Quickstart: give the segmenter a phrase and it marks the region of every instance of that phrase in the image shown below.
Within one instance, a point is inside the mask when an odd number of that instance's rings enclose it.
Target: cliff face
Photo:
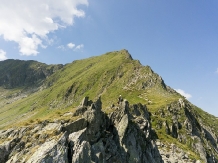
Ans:
[[[218,163],[218,119],[193,105],[183,97],[167,86],[159,75],[153,72],[149,66],[142,66],[139,61],[133,60],[130,54],[125,50],[120,51],[111,52],[104,55],[73,62],[64,66],[58,65],[49,66],[35,62],[22,62],[22,65],[29,65],[15,68],[10,60],[0,65],[0,72],[4,74],[11,72],[10,82],[6,80],[4,75],[0,77],[0,82],[4,88],[0,87],[0,163],[25,162],[71,162],[75,163],[80,162],[130,162],[128,163],[137,162],[159,163],[166,162],[191,163],[195,162],[208,163]],[[28,94],[25,94],[19,91],[18,86],[23,86],[30,90],[33,78],[34,79],[33,86],[42,88]],[[28,74],[31,80],[24,79],[23,74]],[[124,99],[116,101],[120,94]],[[88,95],[91,99],[99,98],[93,101],[88,99]],[[18,78],[19,83],[14,79]],[[79,103],[84,96],[85,98]]]

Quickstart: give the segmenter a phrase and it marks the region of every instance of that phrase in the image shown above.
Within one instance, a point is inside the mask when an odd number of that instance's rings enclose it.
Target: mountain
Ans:
[[[5,61],[0,61],[0,86],[4,87],[5,88],[14,88],[18,87],[29,86],[33,87],[35,85],[37,86],[41,84],[41,83],[44,79],[52,74],[59,69],[63,67],[63,65],[51,65],[49,66],[45,64],[34,61],[23,61],[10,59]]]
[[[33,61],[8,60],[0,62],[0,107],[0,162],[150,162],[158,163],[165,162],[202,162],[214,163],[218,162],[218,119],[214,116],[193,105],[182,96],[164,83],[163,79],[148,66],[143,66],[138,60],[134,60],[126,49],[119,51],[110,52],[103,55],[75,61],[65,65],[48,65]]]

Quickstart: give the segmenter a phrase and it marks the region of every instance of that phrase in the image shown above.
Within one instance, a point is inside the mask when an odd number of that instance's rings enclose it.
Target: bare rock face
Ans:
[[[55,163],[64,163],[68,160],[67,155],[68,147],[66,141],[67,143],[67,137],[68,137],[66,133],[64,133],[58,141],[57,139],[57,141],[53,139],[53,140],[45,142],[44,144],[40,146],[36,152],[28,159],[27,163],[38,163],[42,162]]]
[[[19,141],[15,138],[16,139],[12,139],[11,141],[4,142],[6,143],[0,145],[0,154],[1,154],[0,158],[0,162],[2,162],[2,163],[6,161],[8,158],[13,149],[16,145],[16,142]]]
[[[152,162],[157,163],[162,161],[161,157],[151,135],[151,126],[148,112],[145,106],[139,105],[134,105],[135,111],[141,116],[134,117],[129,113],[130,107],[128,101],[124,100],[119,107],[114,108],[114,112],[110,113],[107,117],[101,110],[101,104],[100,99],[91,105],[84,114],[84,118],[87,120],[88,124],[86,128],[75,133],[70,134],[69,138],[71,151],[72,162]]]

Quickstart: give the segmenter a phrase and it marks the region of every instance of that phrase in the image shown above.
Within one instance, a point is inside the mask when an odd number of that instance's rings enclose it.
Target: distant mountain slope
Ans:
[[[107,136],[116,136],[110,143],[119,143],[115,152],[120,152],[126,158],[119,156],[112,156],[119,161],[126,161],[131,154],[131,160],[137,160],[141,157],[145,160],[154,160],[156,156],[159,162],[172,162],[178,160],[185,162],[192,162],[198,160],[215,163],[218,161],[218,119],[193,105],[182,96],[165,84],[163,80],[158,74],[154,73],[150,67],[141,65],[139,61],[133,59],[126,49],[107,53],[103,55],[75,61],[64,66],[56,65],[48,66],[34,61],[18,61],[17,66],[13,66],[16,61],[10,60],[6,62],[0,63],[0,73],[5,74],[0,79],[0,95],[0,128],[7,129],[0,131],[0,151],[5,147],[1,142],[12,141],[17,137],[15,135],[9,140],[5,138],[11,134],[16,135],[25,129],[33,135],[41,137],[41,130],[45,131],[50,133],[48,141],[53,141],[55,150],[58,145],[54,143],[60,137],[64,135],[64,139],[68,140],[71,137],[61,130],[51,126],[55,125],[63,128],[67,126],[74,126],[68,134],[75,132],[82,135],[82,130],[87,134],[94,139],[85,138],[76,143],[86,143],[78,145],[82,148],[90,148],[90,151],[81,151],[90,153],[91,149],[96,147],[107,150],[106,144],[101,144],[100,140],[106,139]],[[41,145],[46,146],[44,143],[48,140],[43,137],[43,142],[37,142],[34,146],[30,146],[27,158],[34,153],[34,149]],[[16,148],[14,146],[14,150],[5,152],[12,153],[6,157],[15,158],[19,156],[22,159],[25,154],[21,153],[16,153]],[[24,138],[29,137],[25,134],[15,144],[23,143],[28,143]],[[96,150],[96,156],[86,156],[93,161],[101,157]],[[78,149],[75,157],[79,159],[84,154]],[[38,91],[31,91],[31,85],[39,87]],[[119,95],[124,99],[122,103],[117,104]],[[141,155],[140,152],[148,152],[152,156]],[[20,90],[19,86],[27,86],[25,91]],[[92,133],[95,129],[96,124],[100,132]],[[62,160],[66,159],[67,153],[60,156]],[[98,120],[98,115],[105,118],[105,121]],[[18,130],[8,129],[15,126],[18,127]],[[87,96],[92,100],[88,101],[86,97],[81,103],[82,99]],[[148,148],[142,143],[143,141],[147,142]],[[38,157],[37,151],[33,156]],[[9,73],[10,80],[6,80]],[[101,155],[106,159],[106,155]],[[36,158],[31,157],[32,161]],[[46,125],[50,126],[50,130]],[[136,132],[131,135],[134,130]]]
[[[63,67],[62,65],[48,65],[35,61],[26,61],[9,59],[4,61],[0,61],[0,86],[2,86],[5,88],[14,88],[18,87],[40,85],[40,84],[44,79],[52,74],[59,69]]]

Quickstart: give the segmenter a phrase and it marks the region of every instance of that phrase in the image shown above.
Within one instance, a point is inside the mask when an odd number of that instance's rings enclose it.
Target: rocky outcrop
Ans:
[[[73,133],[69,135],[70,146],[71,150],[72,162],[84,162],[84,160],[87,162],[162,162],[161,157],[152,138],[151,133],[151,126],[148,112],[145,106],[139,105],[134,105],[135,111],[141,116],[133,117],[130,113],[130,107],[128,101],[124,100],[118,107],[113,107],[114,111],[107,116],[101,110],[101,102],[99,98],[97,101],[89,106],[86,112],[84,112],[84,117],[88,123],[87,127],[79,131]]]
[[[46,162],[69,163],[77,163],[82,162],[91,163],[96,162],[101,163],[118,163],[122,162],[129,163],[163,163],[167,162],[174,163],[186,163],[201,162],[216,163],[217,161],[214,153],[205,150],[205,140],[199,135],[203,132],[208,141],[217,149],[215,137],[208,128],[204,127],[198,123],[197,119],[193,119],[194,114],[187,104],[179,102],[172,104],[166,109],[160,110],[158,114],[163,117],[172,116],[172,122],[158,120],[159,125],[158,130],[164,127],[164,130],[171,139],[178,139],[180,143],[188,142],[193,151],[199,154],[199,160],[194,160],[189,153],[176,144],[160,140],[157,134],[152,127],[151,122],[152,118],[150,113],[145,105],[139,104],[130,105],[128,101],[124,99],[116,106],[113,104],[108,115],[102,111],[102,103],[100,97],[94,102],[85,97],[73,115],[73,112],[69,115],[79,118],[72,122],[53,122],[44,121],[39,124],[34,125],[17,129],[0,130],[0,139],[3,143],[0,144],[0,163],[13,163],[17,162],[38,163]],[[182,109],[186,110],[187,118],[183,123],[179,116]],[[183,129],[188,131],[187,134],[182,134],[180,130]]]
[[[199,160],[194,160],[190,159],[187,153],[187,151],[185,151],[180,148],[176,145],[172,143],[166,142],[162,142],[159,140],[157,140],[156,143],[160,153],[162,157],[162,160],[167,163],[169,162],[172,163],[194,163],[192,162],[198,163],[196,162],[201,163],[201,161]]]
[[[57,140],[53,139],[49,141],[47,141],[39,147],[35,153],[27,160],[27,163],[37,163],[44,162],[59,163],[63,163],[67,162],[68,158],[67,151],[68,153],[68,147],[67,140],[68,136],[66,132]]]
[[[87,103],[88,99],[86,98],[82,103],[82,107],[86,107],[81,118],[71,123],[64,124],[44,122],[34,126],[16,130],[12,129],[11,130],[1,131],[0,139],[12,138],[7,142],[1,144],[0,149],[1,154],[0,158],[0,162],[26,162],[30,163],[47,162],[109,162],[149,162],[154,163],[163,162],[161,156],[155,143],[155,139],[152,135],[154,131],[151,130],[150,116],[146,107],[140,104],[129,106],[129,102],[125,100],[118,106],[114,106],[111,113],[107,115],[102,111],[102,104],[100,98],[95,102],[90,105]],[[27,141],[30,137],[34,137],[40,139],[32,144]],[[133,110],[132,114],[129,110]],[[80,109],[81,106],[77,108]]]
[[[155,112],[153,120],[154,120],[156,125],[155,127],[157,131],[160,130],[164,131],[167,136],[168,134],[171,138],[175,138],[179,142],[188,146],[188,148],[194,152],[196,156],[194,157],[200,158],[201,162],[210,163],[214,163],[218,162],[217,156],[218,152],[217,148],[216,135],[213,130],[207,125],[205,125],[201,118],[198,114],[192,107],[189,102],[182,100],[184,99],[180,99],[176,102],[174,102],[167,106],[166,109],[160,109],[156,112]],[[174,162],[174,161],[179,159],[178,153],[172,152],[170,153],[176,153],[173,155],[169,155],[165,149],[166,148],[171,149],[171,151],[175,151],[170,144],[166,145],[166,141],[165,143],[158,143],[160,153],[163,157],[162,158],[166,161]],[[178,150],[181,151],[181,149]],[[175,148],[175,143],[174,146]]]

